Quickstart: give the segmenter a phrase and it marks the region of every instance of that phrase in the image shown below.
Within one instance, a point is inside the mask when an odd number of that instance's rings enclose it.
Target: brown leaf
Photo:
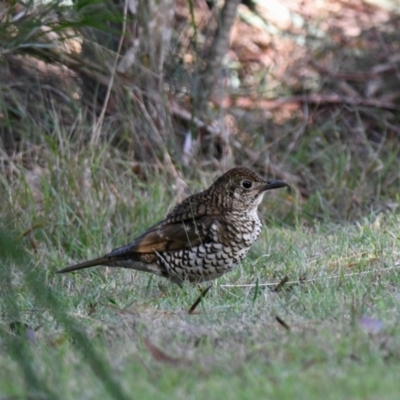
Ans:
[[[145,345],[151,354],[154,359],[159,362],[175,366],[179,366],[185,364],[187,364],[187,361],[183,359],[179,358],[172,357],[167,354],[159,348],[153,344],[152,344],[150,340],[146,338],[144,341]]]

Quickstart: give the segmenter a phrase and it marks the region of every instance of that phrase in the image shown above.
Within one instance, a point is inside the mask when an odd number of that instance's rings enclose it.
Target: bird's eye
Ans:
[[[252,186],[252,182],[248,180],[243,180],[241,183],[242,187],[246,189],[250,189]]]

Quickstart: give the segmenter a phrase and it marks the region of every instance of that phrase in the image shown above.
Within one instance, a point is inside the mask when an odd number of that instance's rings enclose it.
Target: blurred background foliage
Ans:
[[[135,0],[26,2],[3,0],[0,6],[0,167],[11,182],[26,174],[38,179],[51,170],[46,154],[63,140],[76,153],[82,148],[110,144],[117,152],[114,156],[129,160],[131,168],[143,181],[164,170],[173,185],[188,179],[199,180],[202,171],[224,171],[235,165],[247,165],[263,174],[286,180],[295,188],[295,196],[288,196],[281,215],[289,215],[295,202],[305,220],[335,219],[340,220],[356,219],[372,211],[396,210],[398,204],[399,172],[400,20],[398,3],[387,1],[236,1],[175,0],[141,1]]]

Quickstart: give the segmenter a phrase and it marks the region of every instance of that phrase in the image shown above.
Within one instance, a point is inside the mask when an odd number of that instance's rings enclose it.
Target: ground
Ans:
[[[62,398],[132,398],[132,393],[141,398],[220,398],[223,394],[230,397],[319,398],[322,394],[329,398],[396,398],[399,386],[400,331],[397,323],[399,291],[399,216],[388,213],[367,216],[356,224],[323,223],[310,227],[299,224],[290,225],[262,216],[265,223],[262,234],[251,252],[236,270],[215,282],[205,298],[193,314],[187,312],[199,294],[198,288],[187,285],[182,287],[143,273],[100,267],[70,275],[55,275],[56,270],[70,263],[101,254],[133,237],[162,216],[171,194],[159,181],[147,185],[145,193],[138,194],[133,171],[116,179],[100,166],[95,173],[104,187],[96,186],[94,181],[89,192],[75,181],[85,164],[82,156],[82,164],[60,159],[63,178],[42,180],[40,184],[43,196],[39,203],[30,202],[32,193],[25,183],[8,192],[14,204],[22,205],[25,210],[13,208],[25,222],[36,221],[32,229],[25,232],[23,242],[35,247],[24,257],[18,252],[14,261],[3,262],[3,348],[8,350],[0,359],[1,370],[0,385],[4,397],[57,398],[63,393]],[[286,193],[276,193],[264,199],[266,209],[275,210],[285,197]],[[113,195],[107,188],[108,179],[114,179]]]
[[[210,102],[213,120],[190,131],[184,124],[193,116],[183,83],[195,70],[195,39],[186,2],[178,1],[175,31],[181,40],[170,75],[167,112],[171,114],[170,137],[162,136],[154,124],[139,124],[139,115],[124,109],[104,119],[101,140],[92,140],[95,131],[77,96],[76,73],[63,66],[34,60],[32,47],[28,57],[21,58],[23,29],[0,29],[0,37],[13,37],[2,54],[2,63],[0,107],[1,148],[0,157],[0,399],[134,399],[273,398],[280,399],[397,399],[400,388],[399,268],[400,252],[398,105],[399,82],[398,17],[388,1],[376,7],[363,1],[284,1],[271,10],[261,6],[257,12],[264,20],[255,20],[247,7],[241,4],[226,61],[226,93]],[[200,294],[198,286],[176,285],[144,273],[101,267],[59,276],[54,272],[70,264],[101,255],[130,241],[162,218],[183,196],[206,188],[218,175],[235,165],[246,165],[269,177],[285,179],[293,190],[268,192],[259,208],[264,229],[244,261],[232,272],[213,282],[210,290],[192,314],[188,311]],[[205,38],[207,6],[196,1],[193,17],[198,27],[199,43]],[[39,64],[40,73],[28,73],[32,61]],[[180,92],[172,92],[174,79]],[[150,140],[150,131],[159,135]]]

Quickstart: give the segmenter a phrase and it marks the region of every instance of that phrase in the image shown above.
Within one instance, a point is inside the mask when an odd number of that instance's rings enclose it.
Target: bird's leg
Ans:
[[[189,309],[188,312],[189,314],[193,314],[195,310],[207,293],[211,288],[212,286],[213,285],[210,285],[204,289],[202,289],[199,285],[198,288],[200,290],[200,294],[196,300]]]

